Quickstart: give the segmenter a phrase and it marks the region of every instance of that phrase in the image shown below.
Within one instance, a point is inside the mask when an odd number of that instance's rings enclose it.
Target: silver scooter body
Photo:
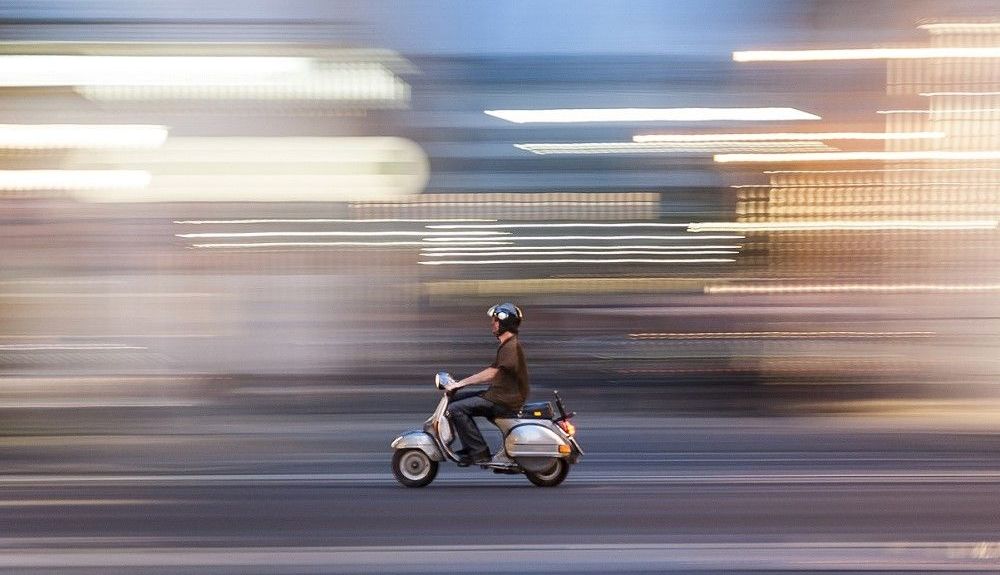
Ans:
[[[570,464],[575,464],[583,452],[575,438],[550,417],[501,417],[494,420],[502,435],[503,440],[500,448],[487,463],[479,464],[483,469],[492,469],[495,473],[525,474],[534,484],[542,486],[555,486],[564,479]],[[452,449],[456,439],[447,415],[448,394],[444,393],[433,414],[425,421],[423,429],[407,432],[395,439],[390,446],[396,451],[393,473],[405,486],[426,486],[436,473],[437,463],[448,460],[457,463],[460,458]],[[405,462],[396,463],[403,451],[419,450],[433,464],[419,461],[412,453],[409,460],[411,473],[397,467]],[[454,380],[442,371],[435,379],[436,388],[443,389]],[[568,420],[573,414],[562,413],[562,418]],[[431,473],[430,479],[425,478],[425,472]]]

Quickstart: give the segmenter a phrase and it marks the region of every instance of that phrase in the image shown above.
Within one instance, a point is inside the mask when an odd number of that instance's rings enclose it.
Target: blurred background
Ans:
[[[996,52],[944,59],[918,50],[990,47],[1000,40],[983,2],[878,3],[861,19],[855,2],[717,2],[716,10],[688,2],[595,3],[575,12],[564,4],[483,6],[452,2],[375,2],[133,3],[5,2],[0,13],[3,123],[0,135],[0,211],[4,220],[1,274],[3,407],[292,403],[310,409],[395,410],[439,369],[467,375],[493,359],[485,308],[510,300],[526,309],[525,337],[535,387],[569,387],[591,410],[726,411],[849,410],[964,402],[975,408],[997,400],[997,269],[1000,94]],[[780,49],[793,60],[735,58],[758,48]],[[859,55],[857,49],[917,49],[912,55]],[[803,49],[856,48],[820,61]]]
[[[387,478],[388,441],[429,414],[437,398],[430,381],[437,370],[464,377],[491,363],[495,346],[484,310],[510,300],[526,312],[522,332],[535,400],[557,388],[590,431],[597,456],[630,452],[792,453],[837,452],[836,462],[854,465],[857,453],[905,452],[917,459],[966,454],[980,471],[995,464],[1000,364],[1000,15],[995,2],[970,0],[525,2],[256,0],[248,2],[0,1],[0,453],[5,474],[324,472],[364,468]],[[641,461],[607,459],[601,472],[612,475]],[[630,426],[648,430],[637,445]]]

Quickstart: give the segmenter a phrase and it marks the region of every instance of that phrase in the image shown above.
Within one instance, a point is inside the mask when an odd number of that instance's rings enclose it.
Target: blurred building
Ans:
[[[710,293],[816,298],[831,308],[868,309],[864,316],[839,323],[843,333],[830,332],[830,337],[850,337],[858,325],[871,332],[860,344],[819,346],[814,342],[803,344],[797,354],[786,348],[763,361],[763,375],[776,382],[811,376],[844,383],[856,377],[870,385],[898,384],[914,393],[913,387],[946,382],[951,393],[980,392],[995,379],[996,308],[998,235],[996,223],[1000,212],[997,126],[1000,99],[997,55],[989,52],[1000,44],[997,23],[977,20],[957,22],[926,21],[918,27],[928,36],[924,46],[889,46],[888,50],[912,50],[914,54],[885,56],[887,106],[872,111],[886,134],[933,134],[937,138],[887,139],[882,150],[846,148],[846,154],[759,157],[766,184],[738,184],[737,220],[748,230],[744,279],[707,288]],[[864,67],[849,54],[815,62],[806,50],[777,65],[798,68]],[[809,322],[809,329],[829,329],[830,323]],[[880,335],[871,326],[892,326]],[[933,49],[956,50],[937,55]]]
[[[440,369],[471,373],[489,359],[492,346],[482,312],[491,304],[512,299],[527,309],[533,375],[539,385],[569,385],[610,408],[662,409],[728,405],[779,408],[778,401],[941,395],[941,389],[988,390],[996,375],[995,274],[998,160],[974,155],[996,151],[996,57],[884,58],[854,62],[736,62],[712,55],[404,55],[360,41],[357,23],[148,21],[95,24],[41,21],[29,26],[32,40],[0,44],[0,217],[4,218],[0,256],[1,366],[7,376],[46,379],[115,376],[159,382],[186,375],[207,381],[283,381],[266,393],[296,395],[298,377],[328,395],[363,379],[399,389]],[[790,111],[782,119],[717,117],[643,121],[526,122],[505,119],[505,111],[685,109]],[[996,24],[927,22],[928,47],[997,47]],[[889,154],[821,162],[813,154]],[[717,161],[730,154],[763,154],[747,161]],[[920,155],[972,152],[965,158]],[[861,139],[828,136],[839,133],[869,134]]]

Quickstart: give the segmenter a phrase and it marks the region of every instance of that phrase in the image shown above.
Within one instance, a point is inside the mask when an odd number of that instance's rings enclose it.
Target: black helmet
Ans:
[[[518,333],[518,329],[523,317],[523,313],[518,307],[511,303],[502,303],[491,307],[487,312],[487,315],[498,320],[500,328],[498,335],[505,332]]]

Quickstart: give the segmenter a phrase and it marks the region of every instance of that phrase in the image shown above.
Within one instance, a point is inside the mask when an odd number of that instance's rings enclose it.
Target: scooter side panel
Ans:
[[[392,449],[419,449],[423,451],[427,454],[429,458],[435,461],[442,461],[445,459],[430,435],[422,431],[410,431],[396,438],[391,444]]]
[[[513,457],[565,457],[559,451],[559,446],[565,444],[564,440],[558,436],[555,432],[536,422],[516,424],[511,427],[505,437],[505,448],[508,454]]]

